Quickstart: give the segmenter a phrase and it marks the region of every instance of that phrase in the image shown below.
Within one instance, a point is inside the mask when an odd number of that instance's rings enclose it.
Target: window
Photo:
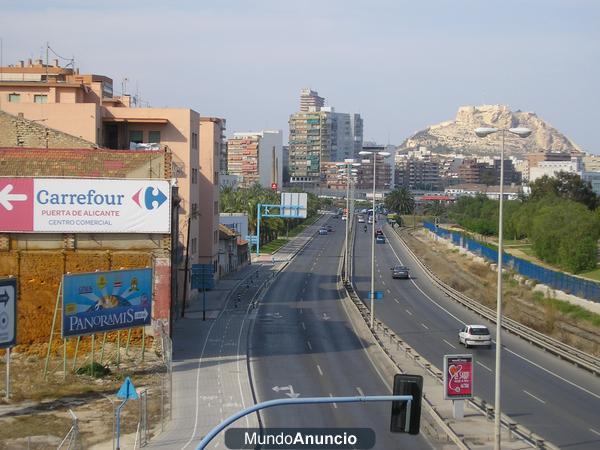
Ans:
[[[48,97],[47,95],[43,95],[39,94],[41,95],[34,95],[34,103],[44,104],[47,103]]]
[[[20,94],[14,93],[10,93],[8,97],[10,103],[11,102],[16,103],[20,102]]]
[[[191,143],[192,149],[198,149],[198,134],[196,133],[192,133],[191,138]]]
[[[214,243],[217,244],[218,242],[218,231],[214,231]]]
[[[214,201],[214,215],[218,215],[219,213],[219,208],[218,201]]]
[[[191,241],[191,255],[196,254],[197,248],[197,238],[192,238]]]
[[[149,143],[160,143],[161,139],[161,132],[159,131],[149,131],[148,138]]]
[[[192,168],[192,176],[191,180],[192,184],[197,184],[198,169]]]
[[[130,133],[130,137],[129,141],[131,142],[138,143],[143,143],[143,131],[139,130],[131,130]]]
[[[214,185],[218,185],[219,181],[218,180],[219,175],[218,171],[215,171],[214,174],[214,178],[213,183]]]
[[[197,205],[196,203],[192,203],[191,213],[192,217],[193,217],[197,215]]]

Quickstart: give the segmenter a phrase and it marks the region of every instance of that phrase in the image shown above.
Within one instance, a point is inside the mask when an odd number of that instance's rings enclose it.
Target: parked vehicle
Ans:
[[[487,327],[482,325],[467,325],[459,331],[459,343],[464,344],[467,349],[470,346],[485,346],[489,348],[491,347],[491,338],[490,333]]]
[[[408,279],[410,278],[409,273],[409,268],[405,266],[398,265],[391,268],[392,272],[392,278],[395,279],[399,278]]]

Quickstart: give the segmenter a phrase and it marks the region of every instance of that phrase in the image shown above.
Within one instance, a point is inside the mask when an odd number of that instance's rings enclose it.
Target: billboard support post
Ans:
[[[72,370],[74,371],[76,367],[76,363],[77,359],[78,350],[81,338],[81,336],[78,336],[77,339],[75,348],[75,352],[73,360]]]
[[[459,420],[465,419],[464,418],[464,400],[453,400],[453,418]]]
[[[11,348],[7,346],[6,351],[6,395],[5,399],[8,401],[10,398],[10,354]]]
[[[101,350],[100,357],[100,364],[103,364],[103,360],[105,347],[107,336],[107,332],[104,332],[103,337]]]
[[[67,363],[67,339],[63,338],[63,381],[67,380],[66,379]]]
[[[121,330],[117,330],[117,345],[116,364],[117,368],[119,368],[120,362],[120,336]]]
[[[55,305],[53,317],[48,344],[47,353],[44,367],[43,378],[47,380],[47,375],[48,369],[51,350],[52,342],[54,335],[54,330],[58,313],[59,305],[61,297],[62,287],[62,279],[59,285]]]
[[[141,359],[142,363],[144,361],[145,351],[145,327],[142,327],[142,347],[141,351],[142,355],[141,354]]]
[[[95,352],[95,333],[92,333],[91,338],[91,366],[90,364],[91,370],[91,376],[93,379],[95,372],[94,368]]]

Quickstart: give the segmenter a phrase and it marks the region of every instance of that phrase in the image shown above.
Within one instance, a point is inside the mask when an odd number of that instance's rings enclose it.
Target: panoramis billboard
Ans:
[[[0,232],[94,233],[170,233],[170,184],[167,180],[139,179],[88,179],[34,178],[8,178],[0,177]]]
[[[75,336],[146,325],[151,324],[152,286],[152,269],[136,269],[113,271],[63,275],[63,309],[62,332],[63,337]]]

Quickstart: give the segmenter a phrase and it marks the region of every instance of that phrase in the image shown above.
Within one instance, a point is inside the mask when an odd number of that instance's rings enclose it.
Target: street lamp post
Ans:
[[[374,329],[374,320],[375,314],[374,307],[375,307],[374,303],[375,291],[374,287],[375,279],[374,259],[375,249],[375,201],[376,179],[376,165],[377,155],[383,156],[385,157],[390,155],[390,152],[376,151],[360,151],[358,154],[363,156],[368,155],[372,156],[373,162],[373,187],[372,196],[373,194],[372,203],[372,226],[371,271],[371,283],[370,298],[371,296],[370,307],[371,316],[370,325],[371,329]]]
[[[522,127],[506,129],[490,128],[481,127],[474,130],[475,134],[481,138],[497,132],[501,132],[501,147],[499,209],[498,242],[497,291],[496,337],[495,379],[495,450],[500,450],[501,442],[501,340],[502,318],[502,268],[503,246],[503,208],[504,186],[504,159],[505,133],[508,132],[522,138],[526,138],[531,134],[531,130]]]
[[[346,213],[345,236],[345,241],[344,264],[344,273],[345,281],[349,281],[348,274],[348,242],[350,215],[350,201],[349,197],[351,169],[355,166],[360,166],[360,163],[355,163],[354,159],[345,159],[343,163],[336,164],[339,167],[345,168],[338,171],[342,172],[346,172]]]

